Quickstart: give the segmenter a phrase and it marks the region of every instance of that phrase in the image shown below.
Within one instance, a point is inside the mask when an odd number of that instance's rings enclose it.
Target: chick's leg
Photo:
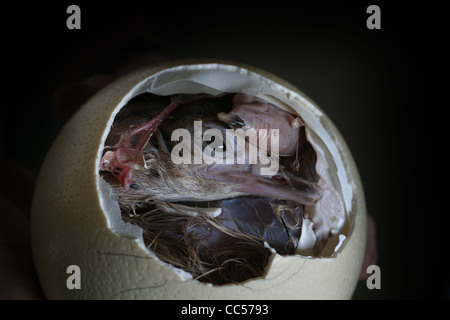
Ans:
[[[177,99],[170,104],[158,115],[154,118],[137,126],[130,133],[123,136],[120,141],[118,148],[114,151],[107,151],[101,161],[101,170],[111,172],[121,183],[123,188],[128,189],[132,182],[132,175],[134,170],[142,170],[145,166],[145,160],[142,151],[152,135],[171,112],[175,110],[180,104],[185,103],[182,99]]]

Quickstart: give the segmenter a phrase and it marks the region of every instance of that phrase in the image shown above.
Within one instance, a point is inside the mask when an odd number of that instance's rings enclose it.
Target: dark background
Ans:
[[[20,3],[2,7],[3,76],[1,114],[1,154],[37,173],[49,146],[63,124],[51,108],[51,98],[56,89],[69,81],[78,80],[98,72],[107,73],[138,54],[152,52],[163,55],[169,59],[188,58],[217,58],[249,64],[269,71],[298,87],[311,98],[329,115],[348,143],[359,169],[364,186],[368,210],[374,218],[377,225],[378,264],[381,269],[381,290],[368,290],[363,281],[358,286],[354,297],[365,299],[419,299],[450,298],[445,264],[446,236],[441,236],[442,223],[439,218],[446,210],[436,210],[437,186],[428,180],[429,176],[436,176],[434,168],[440,161],[425,135],[431,107],[437,115],[436,107],[426,103],[425,94],[430,94],[428,85],[435,80],[426,76],[435,57],[429,50],[441,22],[436,15],[442,8],[396,1],[395,5],[384,1],[326,2],[311,4],[307,1],[237,2],[175,2],[162,5],[152,1],[99,2],[95,5],[86,1],[43,3]],[[81,30],[67,30],[66,25],[66,9],[72,3],[81,7]],[[381,30],[368,30],[366,26],[367,8],[372,3],[381,7]]]

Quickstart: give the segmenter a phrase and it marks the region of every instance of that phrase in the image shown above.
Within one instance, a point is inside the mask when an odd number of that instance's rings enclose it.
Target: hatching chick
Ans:
[[[137,204],[153,200],[176,201],[210,201],[246,195],[254,195],[294,201],[299,203],[311,205],[321,198],[321,189],[317,184],[289,171],[286,167],[280,166],[279,171],[272,176],[260,176],[259,170],[262,164],[238,163],[228,164],[186,163],[175,164],[172,157],[173,141],[169,138],[174,130],[182,128],[191,133],[188,144],[195,145],[195,120],[202,120],[202,132],[209,128],[214,128],[223,134],[229,129],[228,124],[218,119],[217,113],[230,111],[230,96],[224,96],[220,98],[203,95],[191,96],[175,96],[169,105],[163,108],[156,107],[160,113],[153,118],[134,127],[125,129],[115,149],[107,151],[102,160],[102,170],[111,173],[117,181],[109,177],[109,181],[117,190],[123,207],[132,211]],[[284,119],[290,120],[286,112],[269,106],[275,111],[271,113],[275,124],[280,116]],[[281,130],[281,141],[293,140],[289,131]],[[268,117],[265,122],[273,128],[274,124],[270,125]],[[255,106],[251,106],[252,110],[257,111]]]
[[[196,279],[215,284],[224,284],[243,281],[263,274],[271,253],[267,245],[281,254],[293,254],[300,239],[304,205],[312,205],[321,198],[322,192],[317,183],[315,168],[316,155],[306,138],[299,118],[259,99],[240,94],[217,97],[201,95],[163,97],[147,94],[143,97],[137,97],[130,101],[117,116],[109,136],[102,161],[101,174],[116,190],[124,219],[142,227],[145,243],[161,259],[194,275]],[[228,130],[238,127],[248,129],[279,129],[281,163],[277,172],[269,176],[260,175],[261,164],[241,163],[224,164],[192,163],[173,163],[172,154],[180,141],[172,139],[172,134],[179,128],[189,133],[187,145],[195,146],[196,121],[201,121],[201,133],[213,128],[224,138]],[[217,209],[221,213],[215,217],[195,216],[188,212],[203,209]],[[203,138],[200,151],[205,150],[208,143]],[[186,156],[192,157],[195,152],[193,147]],[[271,149],[262,149],[257,152],[271,153]],[[174,212],[162,208],[174,208]],[[302,166],[291,165],[297,162]],[[227,148],[225,144],[217,147]]]

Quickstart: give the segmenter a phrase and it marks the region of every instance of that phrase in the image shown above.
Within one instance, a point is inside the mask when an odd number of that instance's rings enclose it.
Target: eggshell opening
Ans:
[[[170,64],[142,69],[112,83],[97,94],[84,105],[65,126],[53,144],[41,168],[32,209],[32,242],[37,271],[47,298],[142,299],[280,299],[349,298],[355,288],[362,262],[365,245],[365,206],[362,188],[357,170],[347,146],[334,126],[324,113],[300,91],[277,77],[255,68],[226,63],[208,62],[174,62]],[[323,163],[322,173],[342,201],[345,214],[343,220],[339,222],[339,230],[328,244],[326,257],[312,257],[302,252],[287,257],[273,253],[265,276],[238,284],[215,286],[193,280],[191,275],[160,260],[145,247],[141,229],[122,220],[119,206],[110,187],[98,174],[104,143],[115,116],[130,99],[145,92],[163,95],[204,93],[241,92],[260,97],[300,116],[308,126],[308,138]],[[74,264],[80,266],[82,288],[78,290],[67,289],[67,267]]]

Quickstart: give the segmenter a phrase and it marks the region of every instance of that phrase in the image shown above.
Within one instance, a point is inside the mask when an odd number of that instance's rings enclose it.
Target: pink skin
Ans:
[[[244,130],[253,129],[257,132],[261,129],[267,129],[268,133],[272,129],[279,129],[279,156],[290,156],[295,155],[298,149],[300,130],[303,123],[299,118],[264,101],[256,97],[240,93],[234,96],[233,101],[234,108],[229,114],[221,113],[217,115],[220,120],[225,122],[230,126],[235,128],[238,127]],[[322,195],[322,191],[318,184],[293,175],[282,169],[278,174],[271,177],[264,177],[253,173],[255,165],[233,167],[232,170],[213,165],[207,169],[207,173],[212,175],[212,177],[233,184],[238,191],[263,196],[267,196],[278,197],[282,199],[292,200],[307,205],[312,205],[318,201]],[[258,141],[258,147],[267,146],[267,151],[271,151],[270,135],[268,135],[267,141]]]
[[[272,106],[268,103],[262,100],[250,95],[239,93],[234,96],[233,101],[234,107],[232,111],[229,115],[235,115],[244,121],[243,131],[252,128],[258,131],[260,129],[267,129],[269,133],[271,129],[279,129],[279,152],[280,156],[288,156],[293,155],[296,153],[300,127],[304,125],[299,118],[285,111]],[[225,114],[219,115],[219,119],[227,122]],[[270,146],[270,136],[267,142],[267,146]]]

